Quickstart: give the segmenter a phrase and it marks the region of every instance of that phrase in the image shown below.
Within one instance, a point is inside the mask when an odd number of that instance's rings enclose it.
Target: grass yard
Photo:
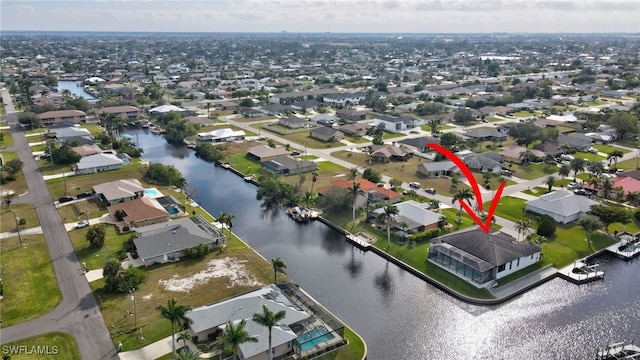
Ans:
[[[86,219],[87,214],[90,219],[100,217],[108,212],[103,204],[96,198],[87,198],[86,200],[65,204],[57,209],[64,223],[70,223],[79,221],[85,219]]]
[[[592,235],[592,242],[590,245],[586,240],[586,233],[577,225],[570,226],[560,225],[557,228],[557,233],[555,238],[542,244],[543,256],[541,263],[542,266],[550,264],[557,268],[561,268],[569,265],[576,260],[587,256],[599,250],[615,243],[616,241],[605,234],[597,232]]]
[[[635,158],[623,161],[619,161],[617,165],[619,169],[632,170],[638,169],[640,164],[640,157],[636,158]]]
[[[384,131],[383,136],[383,140],[388,140],[396,138],[405,136],[405,134],[403,133],[398,133],[394,132]]]
[[[536,115],[535,112],[523,111],[519,111],[512,114],[512,115],[516,117],[521,118],[531,117]]]
[[[607,153],[607,154],[615,150],[618,150],[626,154],[630,152],[630,150],[623,148],[608,145],[598,144],[593,144],[592,147],[603,153]]]
[[[1,327],[8,327],[37,317],[53,309],[61,301],[61,296],[51,260],[43,235],[22,235],[23,247],[20,247],[20,241],[18,237],[3,239],[0,254],[2,261],[0,265],[2,276],[3,293],[2,306],[0,310],[1,321]]]
[[[115,225],[104,224],[106,234],[105,245],[101,248],[96,248],[92,246],[85,237],[90,227],[86,227],[81,229],[75,229],[68,232],[80,263],[86,263],[87,268],[91,270],[103,268],[108,258],[111,259],[117,258],[122,259],[124,253],[124,244],[135,234],[134,232],[124,233],[119,233]]]
[[[239,171],[244,174],[248,174],[257,173],[261,167],[261,163],[258,161],[248,157],[246,153],[242,152],[243,153],[236,153],[231,155],[225,156],[225,161],[231,164],[233,168]]]
[[[82,124],[81,127],[90,131],[91,135],[94,137],[105,132],[105,129],[99,124]]]
[[[505,196],[500,198],[498,205],[495,212],[496,216],[502,217],[511,221],[515,222],[521,219],[525,218],[524,212],[525,204],[524,204],[526,200],[509,196]],[[492,201],[488,201],[483,204],[484,209],[489,209]]]
[[[2,146],[4,146],[4,148],[8,148],[12,146],[13,146],[14,143],[13,138],[9,130],[3,130],[5,129],[1,130],[0,129],[0,133],[2,137],[2,141],[0,144]]]
[[[25,193],[28,189],[27,184],[22,171],[21,171],[16,174],[16,178],[15,180],[2,185],[2,191],[12,191],[17,194],[21,194]],[[19,158],[16,152],[7,152],[3,151],[2,153],[3,159],[5,163],[8,161]]]
[[[548,188],[546,187],[535,187],[532,189],[530,188],[526,190],[523,190],[522,193],[538,197],[547,193]],[[568,185],[569,181],[565,179],[565,180]]]
[[[327,142],[323,141],[310,137],[309,131],[303,131],[297,133],[284,135],[273,133],[288,140],[292,143],[295,143],[301,146],[305,146],[309,148],[318,149],[340,147],[345,145],[338,141],[331,142]],[[263,128],[263,130],[268,131],[268,129]]]
[[[314,359],[319,360],[361,360],[364,356],[364,351],[365,345],[362,339],[357,335],[353,331],[346,326],[344,329],[344,336],[349,342],[348,346],[344,347],[339,350],[326,354],[320,356]]]
[[[580,158],[587,159],[587,161],[601,161],[606,159],[606,157],[600,155],[587,152],[577,152],[571,155],[575,157],[576,158]]]
[[[23,349],[22,354],[12,353],[8,354],[12,360],[81,360],[75,339],[71,336],[61,332],[51,332],[40,335],[24,339],[11,343],[3,344],[3,355],[5,349],[11,353],[10,346],[17,350],[16,347],[25,346],[30,349],[35,346],[41,349],[47,349],[50,354],[44,354],[26,353]]]
[[[16,231],[16,216],[20,219],[26,219],[26,224],[20,229],[35,227],[39,226],[39,220],[32,204],[11,204],[11,212],[8,211],[4,205],[0,210],[0,232]]]
[[[345,135],[344,140],[348,141],[352,143],[359,144],[370,142],[370,140],[360,136],[357,137],[353,136],[346,136]]]
[[[138,325],[142,327],[144,340],[140,340],[139,333],[134,328],[134,318],[130,316],[124,316],[128,311],[133,311],[133,305],[129,294],[113,294],[105,293],[99,290],[103,285],[103,280],[94,281],[90,285],[94,290],[104,318],[115,344],[122,340],[124,351],[137,349],[170,335],[171,331],[169,321],[165,320],[156,309],[157,305],[167,306],[167,300],[174,297],[178,300],[178,304],[196,307],[215,302],[257,289],[264,284],[273,283],[273,271],[271,265],[251,249],[242,249],[227,249],[220,253],[209,254],[202,260],[183,260],[178,262],[154,266],[146,269],[147,278],[136,291],[137,295]],[[171,291],[158,285],[160,280],[168,280],[174,278],[188,278],[207,269],[209,260],[230,258],[242,263],[246,271],[256,280],[257,286],[242,285],[230,286],[228,277],[210,278],[208,282],[195,285],[189,292]],[[279,281],[286,278],[282,275],[278,275]]]
[[[234,118],[233,121],[235,121],[243,123],[250,123],[262,121],[277,120],[276,116],[264,115],[263,116],[255,117],[243,117],[245,116]]]
[[[546,176],[553,173],[557,171],[557,168],[552,167],[546,172],[544,168],[545,164],[539,163],[534,164],[529,164],[528,166],[524,166],[519,164],[514,164],[507,169],[513,170],[514,176],[523,179],[530,180]]]

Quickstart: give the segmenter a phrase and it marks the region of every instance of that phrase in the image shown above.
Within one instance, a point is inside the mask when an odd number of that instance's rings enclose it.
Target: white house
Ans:
[[[395,117],[384,115],[378,115],[374,118],[369,120],[361,121],[376,126],[380,124],[384,124],[386,131],[394,132],[398,132],[412,129],[414,126],[418,126],[422,124],[424,120],[407,117]]]
[[[124,161],[114,154],[108,153],[102,153],[98,154],[82,157],[76,165],[75,172],[80,175],[85,174],[89,174],[118,169],[122,168]]]
[[[487,234],[479,226],[447,234],[432,240],[432,244],[429,249],[428,260],[435,264],[478,287],[489,287],[497,280],[536,263],[541,259],[541,246],[531,242],[518,242],[510,235],[497,231]]]
[[[531,200],[525,202],[525,211],[529,211],[541,215],[549,215],[557,222],[565,224],[569,223],[578,219],[581,215],[585,214],[590,210],[591,206],[597,204],[597,202],[583,196],[573,194],[566,191],[556,191],[541,196],[537,199]]]
[[[427,203],[419,203],[413,200],[406,201],[395,204],[398,210],[398,215],[395,215],[393,227],[399,230],[408,231],[425,231],[437,227],[438,224],[442,215],[429,210],[431,204]],[[368,215],[377,217],[384,212],[384,208],[378,208]],[[404,223],[405,226],[404,230],[402,224]]]
[[[239,130],[235,131],[229,128],[224,128],[206,132],[198,133],[198,141],[203,142],[212,142],[214,143],[219,142],[232,141],[245,138],[245,133],[243,130]]]

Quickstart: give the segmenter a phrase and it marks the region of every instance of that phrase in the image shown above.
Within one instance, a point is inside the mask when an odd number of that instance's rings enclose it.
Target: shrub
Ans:
[[[433,228],[426,231],[413,234],[408,237],[409,240],[418,243],[428,241],[439,236],[441,233],[441,229],[437,228]]]
[[[640,221],[640,210],[636,210],[634,213],[634,218],[639,221]]]
[[[538,226],[537,233],[538,235],[543,236],[547,238],[554,236],[556,231],[556,224],[555,220],[551,217],[547,215],[543,215],[541,219]]]
[[[210,251],[211,250],[209,246],[205,244],[199,244],[199,245],[189,248],[185,249],[184,251],[185,257],[189,258],[200,259],[206,256]]]

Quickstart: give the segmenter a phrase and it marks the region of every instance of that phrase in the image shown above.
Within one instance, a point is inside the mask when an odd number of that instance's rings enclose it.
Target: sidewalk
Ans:
[[[144,347],[140,349],[124,352],[118,353],[120,360],[153,360],[163,356],[172,352],[172,338],[173,337],[169,336],[165,338]],[[176,341],[176,350],[183,347],[183,342]]]

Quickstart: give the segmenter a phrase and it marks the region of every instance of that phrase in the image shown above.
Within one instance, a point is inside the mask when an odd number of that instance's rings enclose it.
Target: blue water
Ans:
[[[335,336],[327,331],[327,330],[324,326],[320,326],[312,330],[302,334],[297,338],[297,342],[301,344],[301,351],[305,351],[314,347],[318,344],[329,340],[333,339]]]
[[[71,94],[88,100],[97,100],[92,95],[86,92],[82,86],[78,86],[81,82],[73,81],[58,81],[57,89],[60,93],[64,90],[68,90]]]
[[[151,189],[146,189],[145,188],[144,193],[147,197],[154,198],[152,197],[157,197],[160,195],[158,191],[154,188],[149,188]]]
[[[170,207],[166,209],[170,215],[175,215],[179,213],[179,210],[173,207]]]

